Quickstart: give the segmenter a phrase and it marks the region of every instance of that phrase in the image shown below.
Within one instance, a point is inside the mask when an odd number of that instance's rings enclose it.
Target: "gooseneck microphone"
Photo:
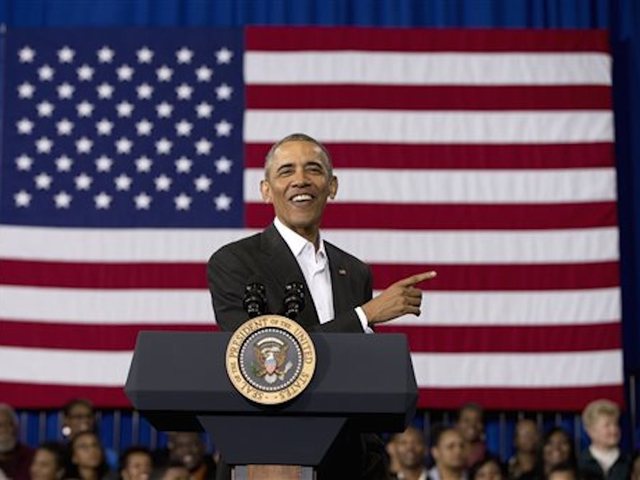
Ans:
[[[243,307],[250,319],[265,314],[266,306],[266,290],[264,284],[254,281],[253,281],[245,286],[245,294],[243,300]]]
[[[302,282],[294,281],[286,284],[284,298],[284,316],[294,320],[305,307],[304,288]]]

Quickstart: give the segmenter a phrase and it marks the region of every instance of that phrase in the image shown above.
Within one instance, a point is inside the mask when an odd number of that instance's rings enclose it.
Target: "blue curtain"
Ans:
[[[640,283],[638,279],[640,264],[637,228],[640,211],[640,145],[640,3],[635,0],[0,0],[0,22],[10,27],[119,26],[226,26],[259,25],[328,25],[423,27],[589,28],[610,29],[614,61],[614,101],[616,118],[618,175],[620,206],[619,210],[621,239],[625,365],[628,373],[640,373]]]

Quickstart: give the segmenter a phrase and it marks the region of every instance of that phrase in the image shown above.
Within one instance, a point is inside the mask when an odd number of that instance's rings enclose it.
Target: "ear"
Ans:
[[[265,203],[273,203],[273,199],[270,185],[267,180],[263,180],[260,182],[260,186],[261,194],[262,198]]]
[[[332,176],[330,180],[329,187],[329,197],[330,199],[334,199],[337,193],[338,189],[338,180],[336,176]]]

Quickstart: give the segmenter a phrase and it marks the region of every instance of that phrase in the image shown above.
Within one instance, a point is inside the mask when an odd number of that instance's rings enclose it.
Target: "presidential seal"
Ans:
[[[247,321],[234,332],[228,344],[226,354],[226,370],[232,384],[243,396],[257,403],[269,405],[281,404],[299,395],[310,384],[316,365],[316,352],[310,336],[297,322],[280,315],[263,315]]]

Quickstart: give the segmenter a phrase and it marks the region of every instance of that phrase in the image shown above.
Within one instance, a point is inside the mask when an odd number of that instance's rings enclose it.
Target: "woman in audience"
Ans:
[[[104,452],[99,438],[94,432],[88,431],[84,431],[76,434],[70,441],[68,455],[68,474],[67,478],[81,480],[100,480],[106,477],[109,472],[105,459]]]
[[[58,443],[44,443],[36,449],[30,468],[30,475],[32,480],[61,480],[65,474],[64,451]]]
[[[575,467],[576,463],[575,451],[569,434],[562,427],[554,427],[544,435],[536,466],[531,472],[521,475],[519,480],[542,480],[546,479],[553,468],[558,465],[565,464]]]

